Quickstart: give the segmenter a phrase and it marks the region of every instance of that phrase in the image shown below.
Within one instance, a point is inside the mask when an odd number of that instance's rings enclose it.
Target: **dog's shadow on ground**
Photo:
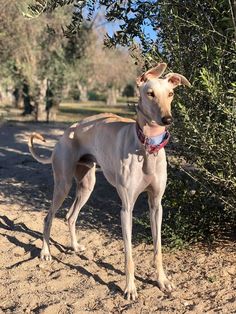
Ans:
[[[35,258],[38,258],[40,254],[40,249],[34,244],[29,243],[25,243],[21,241],[15,236],[7,234],[2,234],[0,231],[0,236],[6,237],[8,241],[18,247],[22,248],[25,252],[25,254],[30,253],[28,257],[21,259],[17,262],[5,268],[10,270],[23,264]],[[53,259],[59,263],[73,270],[76,270],[84,276],[91,278],[91,277],[98,283],[102,285],[106,285],[110,291],[110,293],[118,293],[122,294],[122,289],[112,281],[106,282],[97,274],[93,274],[81,265],[74,265],[64,261],[54,256]],[[0,215],[0,230],[10,231],[14,231],[18,233],[23,233],[29,235],[34,239],[42,239],[42,233],[35,230],[30,229],[23,223],[15,223],[6,216],[4,215]],[[68,253],[68,248],[59,243],[52,239],[49,241],[62,253]],[[111,264],[106,263],[107,268],[112,269],[117,272],[124,274],[110,265]],[[88,261],[87,257],[81,254],[79,256],[80,259]],[[99,267],[103,267],[106,265],[102,265],[95,261]]]
[[[32,242],[30,243],[26,243],[21,241],[15,236],[5,233],[4,234],[0,232],[0,235],[6,238],[11,243],[18,247],[22,248],[24,250],[25,254],[29,253],[29,257],[7,267],[9,269],[11,269],[20,265],[32,259],[39,257],[40,253],[40,248],[35,245],[34,241],[38,239],[42,239],[42,233],[35,230],[33,230],[29,228],[23,223],[16,223],[12,220],[11,220],[5,215],[0,215],[0,230],[3,231],[13,231],[17,233],[22,233],[28,235],[32,238]],[[52,239],[50,239],[50,241],[61,253],[67,252],[68,248]]]
[[[93,278],[95,282],[100,283],[98,284],[103,285],[107,286],[111,293],[118,293],[122,294],[123,293],[121,288],[113,281],[106,282],[96,273],[92,273],[82,266],[80,265],[73,265],[67,262],[65,262],[54,257],[54,258],[57,262],[62,264],[67,267],[73,270],[75,270],[82,274],[82,275],[87,277],[90,278],[92,277]],[[88,259],[83,255],[79,255],[80,258],[83,259]]]
[[[23,233],[30,236],[32,239],[32,243],[25,243],[21,241],[15,236],[0,232],[0,236],[6,237],[8,241],[18,247],[22,248],[25,252],[25,254],[29,253],[26,258],[21,259],[17,262],[7,267],[10,270],[40,256],[40,248],[34,244],[34,241],[38,239],[42,239],[42,233],[35,230],[30,229],[23,223],[16,223],[5,215],[0,215],[0,230],[5,231],[13,231],[17,233]],[[89,278],[93,277],[94,281],[102,285],[106,285],[111,293],[116,293],[123,294],[122,289],[113,281],[106,282],[97,274],[93,274],[81,265],[76,265],[66,262],[59,258],[53,255],[53,260],[73,270],[75,270]],[[116,274],[124,276],[124,272],[116,268],[109,263],[94,259],[93,261],[98,267],[114,271]],[[59,243],[51,238],[50,240],[51,244],[55,246],[59,251],[61,253],[66,253],[70,252],[67,247]],[[144,279],[140,276],[136,276],[137,280],[145,284],[150,284],[156,287],[156,282],[149,279]],[[90,260],[86,256],[82,254],[78,254],[78,256],[81,260],[88,261]]]

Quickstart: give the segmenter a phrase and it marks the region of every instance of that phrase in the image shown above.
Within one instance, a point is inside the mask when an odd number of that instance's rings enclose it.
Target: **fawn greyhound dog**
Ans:
[[[167,165],[164,147],[168,141],[169,133],[166,127],[172,123],[171,108],[174,88],[180,85],[190,86],[189,81],[182,75],[175,73],[169,73],[164,78],[160,78],[168,65],[161,63],[140,76],[137,80],[140,95],[137,110],[137,120],[123,118],[113,114],[100,114],[85,119],[69,127],[56,145],[50,158],[42,158],[36,154],[33,145],[33,138],[46,141],[39,133],[33,133],[29,139],[29,149],[33,157],[38,161],[45,164],[52,163],[54,178],[54,188],[52,205],[44,221],[43,245],[40,257],[45,260],[51,260],[49,241],[51,225],[56,212],[62,204],[70,189],[74,177],[77,183],[76,198],[67,214],[72,246],[75,251],[84,250],[83,246],[77,242],[75,230],[76,221],[81,208],[87,201],[95,185],[95,171],[96,163],[100,166],[108,182],[115,187],[122,202],[121,221],[125,252],[125,261],[126,283],[124,293],[127,299],[136,299],[137,293],[134,278],[134,264],[132,256],[132,246],[131,242],[132,232],[132,213],[135,201],[141,192],[147,191],[150,214],[150,219],[154,248],[154,264],[156,268],[158,287],[164,291],[171,291],[174,287],[165,274],[162,263],[161,240],[162,207],[161,200],[165,189],[167,177]]]

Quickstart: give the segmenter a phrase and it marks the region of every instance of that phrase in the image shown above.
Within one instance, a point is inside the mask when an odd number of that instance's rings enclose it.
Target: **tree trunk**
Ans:
[[[106,103],[109,106],[116,106],[117,104],[117,89],[113,87],[108,89],[108,93]]]
[[[25,81],[23,84],[23,90],[22,88],[23,95],[23,99],[24,107],[23,105],[24,110],[22,114],[24,116],[32,113],[33,109],[33,107],[31,103],[31,99],[30,94],[29,86],[28,82]]]
[[[47,86],[47,79],[43,79],[45,80],[39,82],[38,85],[38,92],[35,98],[35,120],[38,121],[46,121],[47,119],[46,109],[45,102],[45,98]]]
[[[13,106],[18,109],[23,109],[24,107],[24,105],[23,92],[21,88],[16,87],[13,92],[12,94],[13,98],[12,101],[13,99]]]
[[[77,88],[79,89],[80,95],[80,100],[81,102],[85,102],[88,101],[88,90],[87,86],[84,86],[79,83],[77,83]]]
[[[52,105],[50,109],[46,110],[47,116],[47,122],[52,121],[56,121],[57,113],[59,108],[60,100],[55,97],[52,101]]]
[[[63,96],[64,100],[66,98],[68,98],[70,89],[70,85],[68,83],[65,87],[64,85],[63,92]]]

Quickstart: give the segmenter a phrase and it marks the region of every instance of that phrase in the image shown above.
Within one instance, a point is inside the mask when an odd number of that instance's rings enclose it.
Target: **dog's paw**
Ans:
[[[49,252],[45,252],[42,250],[40,254],[40,259],[43,261],[51,261],[52,259],[52,257],[50,253]]]
[[[158,286],[160,290],[164,292],[171,293],[175,288],[174,284],[165,277],[161,277],[163,278],[159,278],[157,281]]]
[[[85,251],[86,249],[84,245],[76,243],[78,244],[74,245],[73,246],[74,253],[75,252],[77,253]]]
[[[135,284],[133,282],[132,284],[128,284],[125,289],[124,292],[124,297],[128,300],[135,300],[137,297],[138,296]]]

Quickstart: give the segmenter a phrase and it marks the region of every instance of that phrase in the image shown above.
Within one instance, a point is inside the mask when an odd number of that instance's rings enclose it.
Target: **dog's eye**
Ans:
[[[154,98],[155,96],[154,92],[152,91],[148,91],[147,94],[148,96]]]
[[[170,97],[171,97],[175,94],[172,92],[171,92],[167,95]]]

